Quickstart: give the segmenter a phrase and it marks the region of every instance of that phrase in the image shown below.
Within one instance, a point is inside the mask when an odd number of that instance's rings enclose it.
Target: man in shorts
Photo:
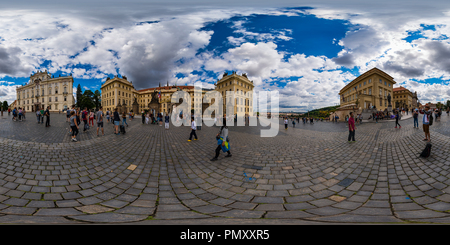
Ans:
[[[104,136],[103,121],[103,115],[102,106],[100,106],[99,111],[98,111],[96,116],[97,120],[97,136],[99,136],[99,128],[101,128],[102,132],[102,136]]]
[[[425,139],[422,141],[426,141],[430,142],[431,141],[429,129],[430,123],[430,117],[432,117],[432,113],[429,106],[425,106],[425,110],[422,110],[422,106],[419,107],[419,112],[420,114],[424,114],[422,122],[423,122],[423,130],[425,134]]]

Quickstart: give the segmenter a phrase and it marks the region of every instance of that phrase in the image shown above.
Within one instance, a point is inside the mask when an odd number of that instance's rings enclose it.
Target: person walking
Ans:
[[[349,130],[348,142],[352,142],[351,143],[355,142],[355,132],[356,128],[355,123],[353,116],[353,112],[350,112],[350,115],[348,120]]]
[[[45,112],[43,107],[40,111],[41,115],[41,124],[44,124],[44,112]]]
[[[110,111],[108,110],[107,109],[106,114],[107,122],[110,122]]]
[[[26,119],[25,113],[26,114],[25,106],[22,111],[23,120],[27,120]]]
[[[77,107],[75,111],[76,121],[77,119],[77,125],[80,125],[81,123],[81,115],[80,108]]]
[[[67,109],[66,114],[66,122],[69,122],[70,124],[71,110],[69,109]]]
[[[218,160],[219,155],[221,150],[228,153],[227,154],[225,157],[231,157],[232,155],[229,149],[228,134],[228,127],[226,126],[224,126],[219,132],[216,136],[217,142],[217,147],[215,150],[215,156],[209,161],[214,161]]]
[[[118,110],[116,107],[114,113],[113,117],[114,121],[115,133],[116,135],[120,135],[119,129],[120,121],[120,116],[118,112]]]
[[[10,116],[11,109],[9,107],[8,110],[8,116]],[[448,115],[448,110],[447,113]]]
[[[418,109],[415,109],[413,112],[414,128],[418,128],[419,124],[418,123],[418,116],[419,112],[418,114]]]
[[[169,128],[169,122],[170,118],[168,114],[166,115],[165,116],[165,129],[168,130]]]
[[[197,140],[198,139],[196,133],[196,124],[193,117],[191,119],[191,131],[190,136],[188,140],[189,141],[191,141],[193,135],[195,137],[194,140]]]
[[[398,124],[399,128],[401,128],[401,126],[398,122],[401,116],[400,115],[399,111],[397,109],[396,112],[396,122],[395,127],[396,129]]]
[[[94,124],[94,111],[95,110],[91,109],[89,115],[89,126],[91,126],[91,123],[93,128]]]
[[[103,136],[104,136],[103,121],[103,119],[104,115],[102,110],[102,106],[100,106],[99,111],[98,110],[96,115],[97,123],[97,136],[99,136],[99,130],[101,127],[102,135]]]
[[[76,111],[72,110],[71,109],[69,121],[71,129],[72,135],[72,141],[77,142],[76,136],[77,136],[79,130],[78,130],[79,128],[77,120]]]
[[[432,120],[432,113],[429,106],[425,106],[425,110],[422,110],[422,106],[419,107],[419,112],[420,114],[424,114],[422,121],[423,125],[423,130],[425,134],[425,139],[422,140],[430,142],[431,140],[429,129],[430,124],[430,120]]]
[[[17,108],[15,107],[12,112],[13,113],[13,117],[12,120],[15,121],[17,120]]]
[[[286,117],[284,121],[285,126],[285,130],[287,130],[288,126],[288,120]]]
[[[292,120],[293,128],[295,128],[295,119]]]
[[[84,127],[83,132],[84,132],[89,128],[88,121],[88,113],[87,108],[86,106],[82,112],[82,119],[84,123]]]
[[[128,125],[126,121],[126,114],[125,110],[122,114],[122,124],[124,127],[126,123],[127,127],[128,127]]]
[[[37,122],[39,125],[40,122],[41,114],[39,110],[36,111]]]
[[[22,114],[23,116],[22,112],[22,108],[20,106],[18,112],[19,117],[19,121],[22,121]]]
[[[50,127],[51,126],[50,123],[50,117],[49,106],[48,106],[45,112],[44,113],[45,117],[46,115],[46,127]]]

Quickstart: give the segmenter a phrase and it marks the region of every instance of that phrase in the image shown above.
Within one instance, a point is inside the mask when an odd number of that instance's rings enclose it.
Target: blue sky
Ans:
[[[0,98],[11,103],[15,98],[15,86],[28,82],[29,75],[37,70],[49,70],[54,76],[73,74],[76,87],[79,83],[84,89],[97,90],[108,76],[126,75],[138,90],[168,83],[183,85],[198,82],[209,88],[225,72],[246,73],[256,86],[255,92],[279,90],[280,109],[302,111],[339,104],[338,92],[347,83],[371,68],[378,67],[391,75],[398,84],[418,93],[420,101],[433,102],[450,100],[450,63],[447,56],[450,52],[449,5],[438,5],[434,8],[406,4],[402,14],[387,6],[357,5],[348,4],[338,4],[334,1],[322,1],[318,4],[311,2],[301,2],[297,6],[289,1],[282,1],[276,5],[271,2],[262,1],[259,8],[253,1],[245,2],[235,1],[228,6],[193,3],[191,7],[184,3],[138,2],[128,5],[114,1],[103,11],[94,11],[88,5],[102,4],[100,0],[74,6],[67,3],[45,6],[12,3],[0,12]],[[70,13],[58,14],[58,7],[73,9]],[[402,5],[404,1],[387,1]]]

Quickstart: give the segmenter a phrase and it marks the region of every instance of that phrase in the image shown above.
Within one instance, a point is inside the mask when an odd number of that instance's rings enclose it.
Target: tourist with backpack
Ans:
[[[429,129],[433,122],[433,118],[432,113],[429,106],[427,106],[429,105],[425,106],[425,110],[422,110],[422,106],[419,107],[419,112],[420,114],[424,114],[422,121],[423,123],[423,130],[425,134],[425,139],[422,140],[430,142],[431,141]]]
[[[120,135],[119,129],[120,121],[120,116],[118,112],[118,110],[116,107],[113,115],[114,126],[115,130],[114,134],[115,133],[116,135]]]

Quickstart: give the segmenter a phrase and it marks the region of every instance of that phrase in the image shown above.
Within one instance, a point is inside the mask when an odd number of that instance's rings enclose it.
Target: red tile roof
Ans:
[[[161,87],[150,88],[139,90],[136,92],[142,92],[156,90],[169,90],[173,88],[188,89],[194,89],[194,86],[165,86]]]
[[[400,87],[394,88],[393,89],[394,93],[396,91],[400,91],[407,90],[407,89],[401,86]]]

